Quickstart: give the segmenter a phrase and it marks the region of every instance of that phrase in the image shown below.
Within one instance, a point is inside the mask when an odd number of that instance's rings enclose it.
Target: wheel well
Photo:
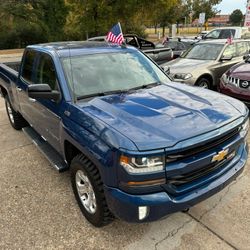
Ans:
[[[205,74],[201,76],[197,79],[197,80],[195,84],[196,85],[197,85],[199,81],[203,78],[205,78],[205,79],[209,80],[209,81],[213,87],[214,84],[212,76],[209,74]]]
[[[67,162],[70,166],[70,164],[73,158],[77,155],[81,153],[82,152],[78,149],[72,144],[69,141],[65,141],[64,144],[65,157],[67,161]]]
[[[7,94],[8,95],[7,91],[6,90],[6,89],[1,86],[0,85],[0,90],[4,98]]]

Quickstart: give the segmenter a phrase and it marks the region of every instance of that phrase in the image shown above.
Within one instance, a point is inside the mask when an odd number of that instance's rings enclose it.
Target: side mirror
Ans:
[[[170,67],[168,66],[161,66],[162,70],[167,74],[170,74]]]
[[[224,62],[222,61],[228,61],[232,60],[233,57],[231,56],[222,56],[220,60],[220,61]]]
[[[59,91],[52,91],[49,85],[47,84],[32,84],[28,86],[28,95],[30,98],[37,99],[37,98],[53,100],[53,101],[58,102],[60,99],[61,95]]]
[[[249,59],[250,55],[250,54],[247,54],[243,56],[243,60],[245,60]]]

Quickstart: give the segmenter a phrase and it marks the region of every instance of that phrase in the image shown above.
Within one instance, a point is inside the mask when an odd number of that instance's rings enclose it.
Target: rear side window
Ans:
[[[233,29],[224,29],[226,30],[222,29],[219,36],[219,39],[226,39],[232,37],[236,36],[235,35],[235,30]]]
[[[41,54],[37,70],[36,83],[41,84],[48,84],[51,88],[53,90],[58,90],[58,86],[57,81],[56,72],[52,58],[49,55],[45,54]]]
[[[32,82],[32,70],[36,56],[36,52],[31,50],[28,50],[25,55],[25,57],[22,70],[22,78],[29,83],[30,82]]]

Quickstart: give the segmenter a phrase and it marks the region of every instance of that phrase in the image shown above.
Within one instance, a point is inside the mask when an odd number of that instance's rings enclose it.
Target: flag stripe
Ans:
[[[121,45],[123,43],[124,39],[121,29],[119,24],[116,24],[116,25],[112,27],[112,28],[108,33],[106,37],[106,39],[107,41]]]

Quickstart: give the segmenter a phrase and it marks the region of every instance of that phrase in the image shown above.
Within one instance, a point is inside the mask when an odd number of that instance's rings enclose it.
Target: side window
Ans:
[[[236,52],[236,48],[235,44],[230,44],[232,45],[228,45],[224,51],[223,53],[223,57],[236,57],[237,53]]]
[[[237,46],[237,56],[243,56],[249,53],[248,44],[247,42],[238,42],[236,46]]]
[[[220,30],[213,30],[215,31],[211,31],[211,32],[207,34],[206,38],[218,39],[220,34]]]
[[[226,39],[232,37],[236,36],[235,35],[235,30],[233,29],[224,29],[226,30],[222,29],[220,35],[219,34],[219,39]]]
[[[58,87],[56,73],[55,69],[54,64],[51,57],[50,56],[46,54],[42,54],[40,58],[37,70],[36,83],[41,84],[48,84],[51,88],[53,90],[58,90]]]
[[[25,58],[23,64],[22,73],[21,75],[23,79],[29,83],[33,82],[32,81],[32,70],[36,56],[36,52],[31,50],[28,50],[25,54]]]

